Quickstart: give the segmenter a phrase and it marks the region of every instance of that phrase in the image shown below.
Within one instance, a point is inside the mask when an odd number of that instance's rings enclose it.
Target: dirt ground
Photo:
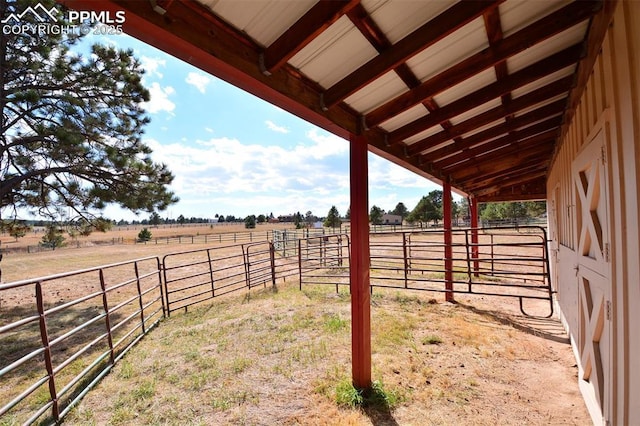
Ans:
[[[527,302],[527,311],[537,316],[528,317],[521,314],[515,299],[479,296],[456,297],[456,304],[443,303],[441,294],[416,293],[372,298],[374,345],[378,335],[392,334],[383,324],[395,314],[409,315],[409,319],[391,323],[411,331],[408,339],[390,349],[381,344],[375,345],[373,355],[374,373],[383,378],[386,384],[398,389],[410,389],[407,399],[388,413],[339,408],[325,395],[317,395],[317,376],[326,375],[337,365],[348,375],[350,362],[350,342],[348,333],[337,343],[332,341],[336,358],[325,364],[306,363],[294,379],[264,374],[264,369],[252,373],[252,379],[264,384],[272,393],[277,385],[279,397],[269,396],[243,401],[223,410],[218,406],[201,408],[203,415],[190,418],[168,417],[166,424],[228,424],[372,424],[377,425],[466,424],[515,424],[588,425],[591,421],[578,389],[577,366],[566,335],[557,317],[544,318],[550,306],[545,302]],[[167,246],[121,246],[115,245],[78,251],[78,256],[68,256],[73,250],[7,256],[2,265],[6,272],[20,279],[37,276],[41,270],[65,271],[133,258],[189,249],[183,245]],[[139,424],[154,420],[143,411],[138,419],[116,422],[109,418],[110,406],[100,407],[92,406],[90,416],[81,410],[72,416],[66,424]],[[281,313],[262,311],[274,303],[266,297],[247,303],[237,296],[238,301],[228,306],[239,315],[274,317],[291,317],[291,306]],[[335,308],[336,315],[349,318],[348,298],[313,308],[314,301],[305,300],[299,309],[308,310],[310,317],[316,319]],[[21,296],[15,293],[10,299],[4,297],[0,311],[20,304]],[[442,342],[434,345],[425,343],[431,333],[444,337]],[[236,330],[238,340],[246,333],[260,332],[254,323],[248,330]],[[117,382],[104,386],[126,392],[127,386]],[[164,339],[162,327],[147,338]],[[151,404],[156,407],[163,402],[160,397]],[[313,333],[302,339],[311,340],[316,337]],[[85,291],[75,286],[74,293]],[[278,328],[278,323],[263,327]],[[93,390],[86,399],[92,401]],[[117,380],[110,374],[107,380]],[[308,396],[301,400],[300,392]]]

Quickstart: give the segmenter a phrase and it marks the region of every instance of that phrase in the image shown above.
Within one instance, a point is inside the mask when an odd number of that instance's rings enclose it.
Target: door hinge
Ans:
[[[606,159],[606,151],[605,146],[602,146],[601,149],[601,160],[603,165],[605,164],[607,160]]]
[[[606,301],[605,307],[606,313],[606,318],[607,320],[611,320],[611,303],[610,301]]]
[[[603,252],[603,256],[606,263],[610,262],[610,247],[609,243],[605,243],[604,245]]]

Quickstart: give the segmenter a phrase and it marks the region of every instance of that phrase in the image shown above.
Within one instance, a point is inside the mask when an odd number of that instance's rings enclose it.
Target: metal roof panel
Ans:
[[[372,18],[384,33],[389,41],[394,44],[456,3],[456,0],[413,0],[395,1],[363,0],[362,5],[370,14]]]
[[[313,0],[299,0],[293,1],[271,0],[228,0],[203,0],[202,3],[231,25],[250,36],[254,41],[263,46],[268,46],[272,43],[312,7],[317,2]]]
[[[464,26],[454,33],[434,44],[407,61],[407,64],[420,80],[424,81],[440,72],[445,70],[471,55],[484,49],[490,46],[484,28],[484,24],[482,19],[478,18]]]
[[[356,69],[377,55],[377,51],[351,22],[348,17],[344,16],[337,21],[289,60],[289,64],[298,69],[309,78],[319,83],[322,87],[327,88],[349,75],[352,70]]]

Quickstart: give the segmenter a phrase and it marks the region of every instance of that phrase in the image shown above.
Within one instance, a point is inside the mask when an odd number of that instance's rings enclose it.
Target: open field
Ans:
[[[165,321],[133,350],[96,389],[90,392],[68,420],[68,424],[250,424],[261,425],[284,424],[373,424],[496,425],[589,424],[590,420],[577,388],[575,363],[568,345],[519,331],[466,304],[435,303],[429,296],[377,290],[373,296],[372,319],[373,377],[382,384],[388,397],[387,402],[363,408],[350,407],[343,393],[350,380],[350,325],[348,293],[337,295],[328,288],[306,287],[301,291],[289,284],[252,293],[248,296],[228,298]]]
[[[71,414],[65,424],[420,424],[591,424],[577,385],[575,360],[558,320],[526,317],[519,314],[516,299],[456,295],[457,304],[443,303],[443,294],[395,289],[375,289],[372,299],[373,378],[383,384],[388,399],[384,403],[359,409],[348,406],[350,373],[350,330],[349,297],[345,287],[337,296],[333,286],[306,286],[299,292],[296,279],[288,279],[274,291],[270,288],[217,298],[165,320],[128,353]],[[199,244],[137,245],[100,246],[30,254],[13,252],[2,261],[4,272],[22,279],[148,256],[204,248]],[[55,293],[55,303],[71,300],[86,284],[78,280]],[[0,302],[0,312],[18,312],[23,299],[18,292]],[[530,300],[532,312],[547,312],[544,302]],[[0,418],[1,426],[17,424],[17,417]],[[4,384],[18,387],[17,376]]]
[[[193,236],[224,233],[245,232],[252,231],[257,234],[275,229],[291,229],[295,227],[291,223],[273,224],[258,224],[254,230],[245,229],[244,223],[229,223],[211,224],[201,223],[199,224],[187,224],[181,225],[177,224],[153,226],[147,225],[131,225],[115,226],[107,232],[94,232],[88,236],[80,236],[75,240],[65,233],[65,243],[69,246],[99,244],[108,244],[120,240],[127,244],[134,244],[138,234],[143,228],[149,229],[152,233],[153,238],[160,238],[184,236]],[[0,233],[0,248],[11,250],[33,246],[37,246],[41,241],[45,229],[41,227],[32,230],[17,240],[5,232]]]
[[[77,248],[72,244],[67,248],[30,253],[20,251],[5,253],[0,264],[2,271],[2,282],[10,282],[96,266],[148,256],[162,255],[172,252],[190,250],[212,246],[216,243],[204,243],[201,239],[192,245],[189,238],[185,238],[182,244],[172,240],[169,244],[161,242],[156,245],[154,241],[135,244],[134,240],[143,226],[125,226],[115,228],[105,233],[98,232],[78,239],[82,246]],[[222,225],[208,226],[210,225],[183,225],[161,226],[157,228],[149,228],[154,238],[223,234],[228,233],[245,233],[249,231],[242,224]],[[0,248],[14,249],[20,247],[37,246],[43,234],[31,232],[17,241],[6,234],[2,235]],[[256,227],[253,231],[256,239],[266,240],[268,231],[275,229],[291,229],[292,224],[264,224]],[[123,237],[125,244],[109,244],[108,242]],[[106,244],[89,244],[93,241],[107,242]],[[228,240],[225,244],[231,244]]]

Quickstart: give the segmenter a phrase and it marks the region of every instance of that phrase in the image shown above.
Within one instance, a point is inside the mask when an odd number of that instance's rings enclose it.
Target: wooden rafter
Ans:
[[[539,195],[546,190],[537,178],[517,185],[501,180],[504,174],[492,181],[484,178],[510,169],[515,177],[519,171],[528,170],[528,160],[545,170],[553,157],[543,145],[555,149],[575,109],[618,0],[589,0],[573,1],[539,18],[523,19],[521,27],[503,33],[503,8],[498,6],[502,0],[460,1],[436,17],[417,25],[418,29],[393,44],[382,29],[382,18],[368,13],[367,5],[357,0],[315,2],[296,22],[280,29],[280,36],[269,45],[251,38],[252,32],[237,28],[205,0],[167,0],[145,1],[123,0],[57,0],[79,10],[126,10],[125,31],[321,127],[344,138],[356,135],[365,135],[370,150],[408,169],[437,181],[448,181],[456,189],[488,199]],[[288,61],[345,14],[378,53],[373,59],[346,70],[327,90],[303,69],[295,69]],[[488,46],[422,81],[407,63],[408,59],[478,19],[482,18]],[[367,86],[389,71],[395,72],[408,88],[404,93],[361,111],[343,101],[361,89],[366,96]],[[525,55],[529,47],[545,44],[554,36],[554,43],[568,40],[585,27],[584,37],[576,44],[516,72],[507,69],[507,62],[511,57]],[[429,113],[389,132],[379,126],[420,103]],[[497,80],[483,87],[471,82],[473,77],[493,67]],[[434,100],[443,92],[468,86],[469,90],[452,102]],[[566,76],[545,85],[536,82],[561,69],[566,70]],[[547,137],[551,139],[524,151],[515,148]],[[515,95],[513,91],[532,85],[525,95]],[[483,166],[474,175],[466,173],[474,166]],[[426,131],[431,134],[416,141],[416,135]],[[499,106],[482,106],[500,100]]]
[[[506,38],[496,42],[494,46],[475,54],[424,82],[418,87],[390,101],[368,113],[365,118],[368,126],[373,127],[406,110],[419,103],[424,99],[431,97],[467,79],[480,72],[489,68],[530,47],[583,21],[593,15],[598,4],[594,2],[584,5],[579,2],[574,2],[554,13],[528,26]]]
[[[359,4],[360,0],[338,1],[322,1],[318,2],[276,40],[271,45],[266,48],[262,54],[262,62],[265,72],[269,74],[286,63],[292,57],[332,24],[354,7]]]
[[[503,157],[499,159],[489,159],[482,161],[474,161],[472,166],[463,168],[457,172],[450,175],[453,178],[459,181],[466,181],[482,175],[488,175],[494,173],[500,174],[506,171],[520,167],[524,167],[533,164],[543,165],[538,155],[544,153],[549,154],[553,148],[549,146],[537,146],[529,150],[520,150],[512,157]]]
[[[334,106],[348,96],[422,51],[484,13],[488,9],[497,7],[503,0],[477,0],[470,2],[459,2],[405,37],[394,45],[352,72],[330,88],[326,90],[323,96],[324,105],[328,108]]]
[[[456,167],[460,164],[466,161],[472,161],[486,153],[521,142],[524,143],[524,138],[534,137],[552,139],[557,136],[557,130],[561,122],[561,117],[556,117],[544,121],[524,129],[515,131],[511,128],[507,126],[509,133],[488,143],[478,145],[461,151],[457,154],[444,158],[434,162],[434,166],[448,173],[454,172]]]
[[[502,80],[488,85],[460,99],[440,108],[437,112],[418,119],[390,133],[389,137],[391,141],[405,138],[435,126],[441,122],[452,118],[512,91],[554,72],[573,65],[582,56],[582,48],[580,43],[570,47],[537,62],[517,72],[510,75]],[[415,152],[420,152],[416,146]]]
[[[456,125],[449,130],[449,134],[458,135],[471,133],[504,117],[523,111],[543,102],[554,98],[567,92],[571,85],[572,81],[572,77],[567,77],[551,84],[547,87],[551,90],[545,90],[541,89],[516,99],[509,104],[499,106]],[[418,142],[428,149],[447,141],[449,138],[445,132],[440,132]],[[430,151],[430,156],[437,158],[456,152],[447,147],[441,148],[444,150],[439,152]],[[451,144],[455,149],[460,150],[468,148],[473,143],[467,143],[465,140]],[[559,107],[562,111],[563,105]]]
[[[506,144],[502,140],[498,143],[481,151],[475,156],[470,157],[465,161],[447,169],[447,173],[454,175],[458,172],[483,163],[496,162],[502,161],[506,158],[515,159],[532,151],[541,149],[543,147],[548,150],[551,147],[558,132],[558,126],[516,143],[514,142]],[[505,138],[513,138],[516,132],[505,136]]]

